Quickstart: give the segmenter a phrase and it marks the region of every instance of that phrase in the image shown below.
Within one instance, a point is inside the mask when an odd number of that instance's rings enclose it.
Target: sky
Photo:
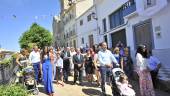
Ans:
[[[1,48],[4,48],[8,50],[17,51],[20,49],[19,43],[18,42],[20,37],[23,33],[24,32],[29,29],[30,26],[35,22],[39,24],[40,26],[44,27],[48,30],[52,32],[52,24],[53,16],[59,14],[60,10],[59,0],[0,0],[0,44]]]

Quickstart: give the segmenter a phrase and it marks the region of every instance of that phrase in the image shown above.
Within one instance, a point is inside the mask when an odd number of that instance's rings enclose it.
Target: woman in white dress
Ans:
[[[139,45],[137,49],[136,56],[137,69],[138,69],[139,80],[140,90],[141,96],[155,96],[155,91],[154,93],[153,85],[150,73],[148,66],[148,53],[145,45]]]

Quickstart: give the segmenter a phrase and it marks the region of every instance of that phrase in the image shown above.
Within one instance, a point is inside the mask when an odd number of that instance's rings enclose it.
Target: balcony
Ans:
[[[128,15],[136,11],[136,5],[135,0],[129,0],[129,1],[125,3],[122,7],[123,7],[123,17]]]

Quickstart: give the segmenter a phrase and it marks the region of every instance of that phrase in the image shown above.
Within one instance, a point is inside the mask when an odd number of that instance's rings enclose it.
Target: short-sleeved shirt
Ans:
[[[113,63],[118,64],[117,60],[116,59],[112,53],[110,52],[112,51],[106,50],[104,51],[99,51],[98,54],[98,58],[100,65],[101,66],[105,66],[107,64],[112,64],[112,62],[115,62]]]
[[[32,51],[29,56],[29,59],[31,63],[36,63],[40,62],[40,53],[38,52]]]
[[[158,64],[160,64],[161,63],[158,58],[154,57],[155,56],[150,56],[149,61],[149,62],[148,66],[151,71],[156,69]]]
[[[63,59],[61,58],[57,59],[56,60],[54,63],[56,67],[64,68],[63,67]]]

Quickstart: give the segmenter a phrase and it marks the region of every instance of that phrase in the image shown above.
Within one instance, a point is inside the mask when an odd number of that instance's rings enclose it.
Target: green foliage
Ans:
[[[16,59],[19,53],[13,53],[12,55],[12,59]]]
[[[47,46],[51,45],[53,40],[52,35],[49,31],[44,28],[40,26],[36,23],[33,23],[29,30],[23,33],[19,40],[20,47],[23,48],[29,49],[34,45],[32,44],[36,44],[41,48],[45,46]]]
[[[7,58],[3,59],[0,63],[0,66],[2,64],[3,65],[7,65],[11,64],[12,58]]]
[[[33,49],[34,46],[38,44],[35,43],[29,43],[28,45],[28,49]]]
[[[28,96],[28,93],[26,89],[21,85],[11,84],[13,85],[1,85],[0,88],[0,96]]]

